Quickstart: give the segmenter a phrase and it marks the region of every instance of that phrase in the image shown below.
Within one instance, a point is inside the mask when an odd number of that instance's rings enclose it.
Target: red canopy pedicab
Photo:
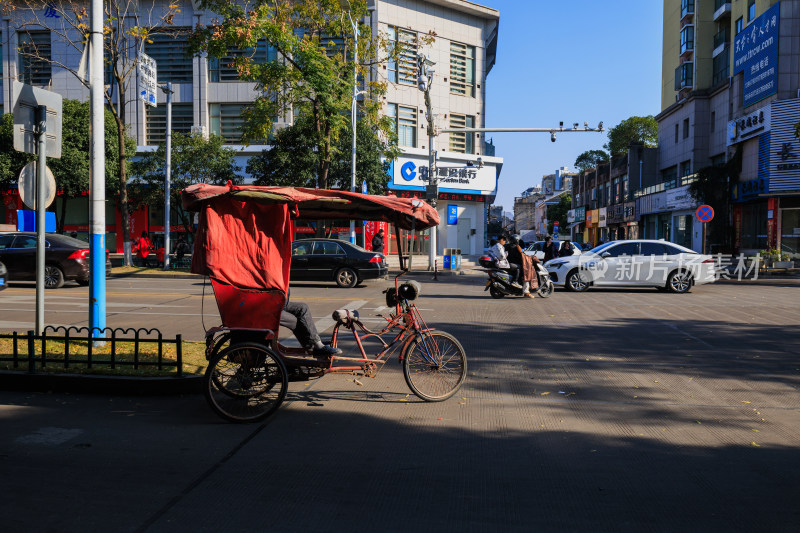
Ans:
[[[462,346],[452,335],[428,328],[412,301],[419,295],[420,285],[414,281],[399,283],[396,276],[394,287],[385,291],[387,306],[392,309],[381,329],[373,331],[364,326],[356,310],[339,309],[333,312],[334,325],[330,346],[337,347],[341,327],[351,332],[360,356],[338,355],[322,358],[310,356],[303,349],[284,346],[278,340],[280,317],[288,295],[293,224],[295,218],[337,220],[364,219],[388,222],[407,230],[423,230],[439,224],[439,217],[435,210],[420,200],[319,189],[247,186],[225,186],[193,185],[182,191],[183,208],[200,213],[190,271],[210,278],[223,324],[206,332],[206,356],[209,362],[205,377],[205,394],[212,408],[225,419],[237,422],[250,422],[264,419],[275,411],[285,398],[288,382],[317,378],[331,372],[355,372],[374,377],[394,352],[402,359],[405,380],[412,391],[425,401],[441,401],[450,397],[461,387],[466,375],[466,357]],[[377,341],[380,349],[374,357],[367,357],[363,342],[366,338]]]

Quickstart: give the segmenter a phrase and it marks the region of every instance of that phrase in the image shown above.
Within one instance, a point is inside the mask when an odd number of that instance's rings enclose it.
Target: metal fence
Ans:
[[[180,334],[173,338],[165,339],[158,329],[108,328],[103,329],[71,326],[47,326],[41,335],[37,335],[32,330],[22,334],[16,332],[0,334],[0,339],[10,339],[12,344],[11,354],[0,354],[0,362],[11,362],[14,369],[26,366],[29,373],[35,373],[37,369],[46,369],[49,363],[51,368],[58,366],[66,369],[83,364],[89,370],[95,366],[108,365],[112,369],[119,367],[132,367],[136,370],[145,367],[155,367],[159,370],[174,367],[178,377],[182,377],[182,338]],[[121,357],[118,349],[122,343],[133,343],[132,361]],[[48,354],[47,345],[53,342],[64,342],[63,354]],[[146,354],[142,353],[142,347],[153,344],[157,347],[156,360],[149,360]],[[164,358],[164,344],[175,345],[176,360]],[[108,353],[96,353],[100,343],[111,345]],[[86,354],[78,354],[75,343],[86,343]],[[36,348],[38,342],[40,349],[38,355]]]

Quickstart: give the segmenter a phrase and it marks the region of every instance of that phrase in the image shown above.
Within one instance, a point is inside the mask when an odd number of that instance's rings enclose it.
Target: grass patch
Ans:
[[[139,341],[138,361],[145,364],[137,368],[133,368],[134,356],[134,342],[116,342],[115,368],[111,368],[111,341],[106,341],[103,346],[92,346],[92,367],[88,368],[87,362],[88,352],[88,342],[71,340],[69,344],[68,368],[65,368],[65,343],[61,341],[48,340],[46,346],[46,365],[42,367],[41,341],[34,341],[34,351],[36,362],[36,372],[41,372],[150,377],[175,376],[177,357],[175,344],[163,344],[162,362],[167,363],[171,362],[174,366],[163,366],[160,371],[157,366],[158,356],[157,342]],[[205,354],[205,342],[182,341],[182,365],[184,375],[203,374],[207,365]],[[0,370],[15,370],[28,372],[28,353],[27,338],[21,335],[18,340],[18,366],[14,368],[13,357],[13,339],[0,339]]]

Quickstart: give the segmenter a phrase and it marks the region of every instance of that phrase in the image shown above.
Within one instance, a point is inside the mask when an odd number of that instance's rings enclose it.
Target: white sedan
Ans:
[[[679,245],[661,240],[620,240],[607,243],[596,247],[580,255],[553,259],[544,265],[555,285],[579,292],[585,291],[591,286],[619,286],[654,287],[677,293],[684,293],[689,291],[693,285],[711,283],[716,280],[714,258],[709,255],[704,255]]]
[[[536,256],[540,261],[544,259],[544,254],[543,249],[545,241],[537,241],[530,244],[524,251],[525,254],[531,256]],[[581,247],[573,242],[569,242],[573,251],[573,255],[578,255],[582,253]],[[563,242],[555,239],[556,249],[560,251]]]

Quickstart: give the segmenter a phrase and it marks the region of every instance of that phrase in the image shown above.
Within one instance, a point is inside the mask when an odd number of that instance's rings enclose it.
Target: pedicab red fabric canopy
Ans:
[[[288,289],[291,252],[292,218],[344,220],[371,220],[388,222],[408,230],[423,230],[439,224],[438,212],[420,200],[319,189],[280,187],[237,186],[230,183],[224,186],[201,184],[192,185],[181,192],[184,209],[200,212],[200,219],[196,235],[191,270],[239,288],[248,289],[278,289],[286,293]]]

